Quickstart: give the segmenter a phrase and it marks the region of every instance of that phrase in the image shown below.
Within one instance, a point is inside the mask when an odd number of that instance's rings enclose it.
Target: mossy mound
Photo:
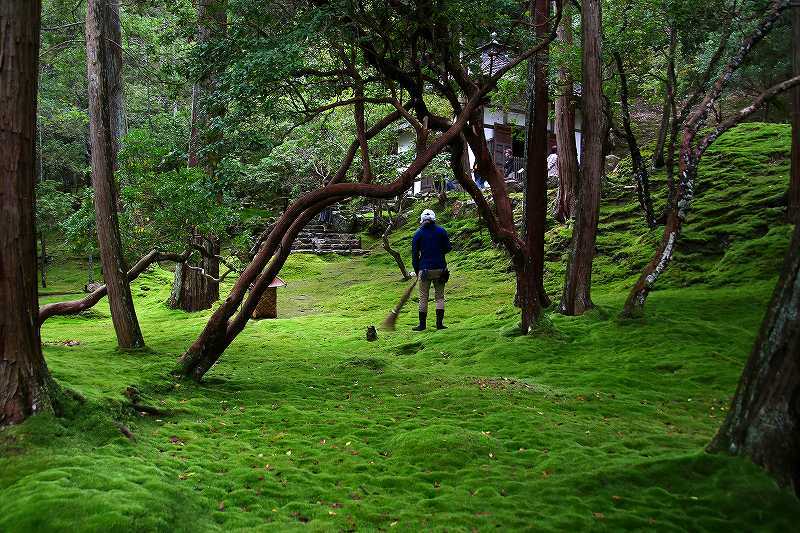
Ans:
[[[464,429],[455,425],[441,424],[433,424],[429,426],[398,431],[387,443],[390,453],[394,456],[416,466],[422,470],[439,470],[460,469],[469,463],[478,459],[483,461],[494,456],[493,450],[497,449],[497,443],[487,434]]]

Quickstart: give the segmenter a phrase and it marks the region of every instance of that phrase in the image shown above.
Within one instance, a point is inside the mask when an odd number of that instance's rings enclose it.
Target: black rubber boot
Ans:
[[[419,315],[419,325],[415,327],[412,328],[413,331],[422,331],[426,329],[426,324],[427,312],[421,312],[420,310]]]
[[[447,329],[447,328],[443,323],[444,314],[444,310],[442,309],[437,309],[436,312],[436,328],[440,330],[443,329]]]

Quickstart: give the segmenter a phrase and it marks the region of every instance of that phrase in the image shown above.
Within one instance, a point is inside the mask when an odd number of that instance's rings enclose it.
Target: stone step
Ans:
[[[297,243],[292,246],[297,248],[312,249],[334,249],[341,250],[356,249],[361,247],[352,243]]]
[[[358,248],[346,249],[336,250],[338,249],[328,249],[300,248],[298,249],[292,249],[292,253],[302,253],[319,254],[334,253],[338,255],[365,255],[370,252],[367,250]]]
[[[293,248],[314,249],[340,249],[344,250],[351,249],[358,249],[362,247],[357,243],[332,243],[310,242],[297,242],[293,244]]]
[[[337,233],[305,232],[301,232],[298,234],[298,238],[306,238],[329,239],[350,239],[352,240],[360,238],[357,234],[349,233]]]
[[[347,243],[360,243],[360,239],[356,237],[333,237],[335,238],[325,237],[298,236],[295,240],[295,242],[316,242]]]
[[[306,225],[303,231],[321,232],[325,232],[325,228],[323,225],[317,224]]]

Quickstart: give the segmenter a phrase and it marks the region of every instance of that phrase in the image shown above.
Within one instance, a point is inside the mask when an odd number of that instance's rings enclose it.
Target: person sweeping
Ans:
[[[415,233],[412,240],[412,264],[419,281],[419,325],[413,328],[414,331],[422,331],[426,329],[427,314],[430,286],[434,285],[436,308],[436,329],[446,329],[443,323],[444,315],[444,289],[449,277],[445,256],[452,249],[447,231],[436,223],[436,215],[432,210],[427,209],[422,212],[420,220],[420,227]]]

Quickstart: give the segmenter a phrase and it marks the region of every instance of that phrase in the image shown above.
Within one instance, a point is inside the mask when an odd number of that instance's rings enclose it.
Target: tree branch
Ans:
[[[73,315],[89,309],[99,302],[107,293],[107,288],[105,284],[83,298],[78,300],[51,303],[41,306],[39,310],[38,323],[40,327],[47,319],[57,315]],[[154,249],[140,259],[127,273],[127,280],[129,284],[154,262],[165,261],[185,262],[191,256],[191,251],[187,250],[180,254],[159,251]]]

